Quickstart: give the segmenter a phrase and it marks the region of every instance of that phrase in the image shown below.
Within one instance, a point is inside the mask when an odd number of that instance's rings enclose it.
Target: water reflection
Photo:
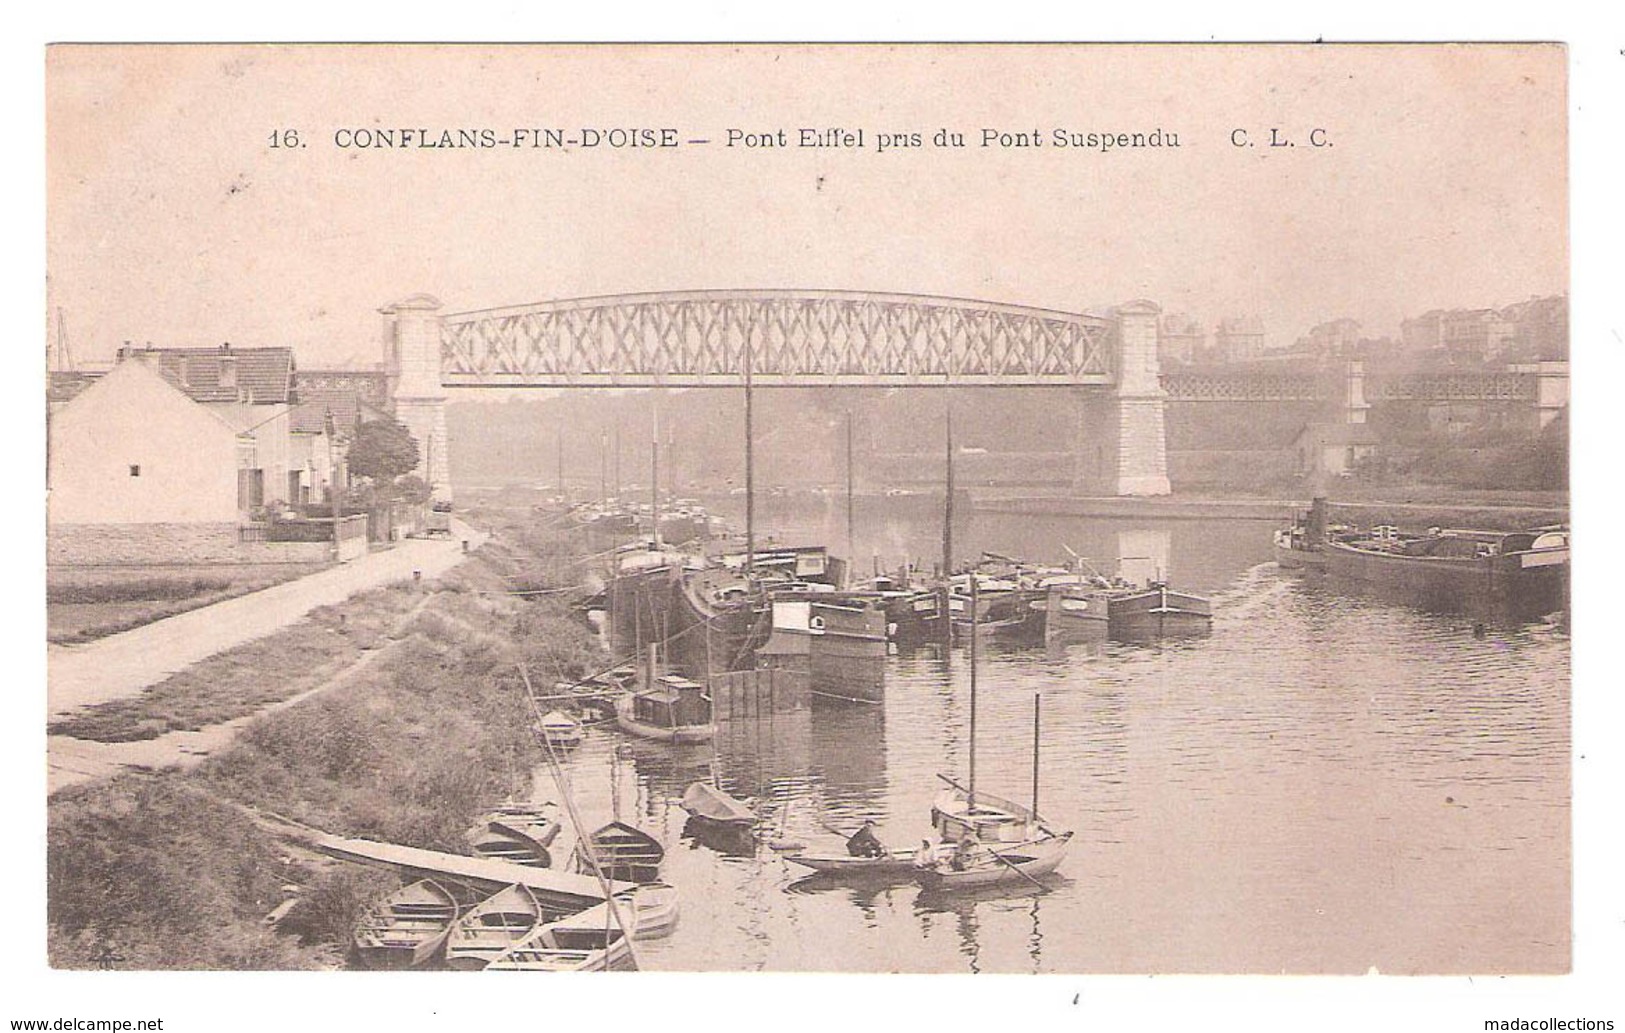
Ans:
[[[1279,571],[1269,559],[1269,524],[1243,521],[1168,524],[1144,536],[1145,524],[978,515],[962,536],[967,548],[1064,561],[1063,544],[1092,556],[1165,555],[1167,576],[1213,598],[1215,618],[1209,638],[1140,644],[1098,641],[984,648],[978,678],[978,781],[990,791],[1021,800],[1030,792],[1032,695],[1044,699],[1040,807],[1054,824],[1076,831],[1075,850],[1042,892],[1019,883],[975,894],[928,894],[912,882],[855,886],[812,875],[758,843],[722,845],[682,837],[688,817],[676,803],[690,781],[712,780],[757,808],[760,838],[803,841],[811,853],[843,852],[841,834],[872,818],[887,845],[912,848],[926,835],[939,772],[962,777],[968,769],[969,670],[964,650],[931,645],[888,657],[883,706],[818,701],[812,710],[729,722],[711,746],[678,748],[631,740],[621,752],[622,808],[669,847],[666,878],[680,889],[684,916],[680,933],[645,950],[648,968],[884,971],[1257,972],[1543,972],[1568,968],[1568,635],[1549,622],[1480,624],[1473,614],[1437,614]],[[614,733],[596,728],[567,762],[583,814],[608,818]],[[895,522],[893,530],[925,555],[940,531],[927,523]]]

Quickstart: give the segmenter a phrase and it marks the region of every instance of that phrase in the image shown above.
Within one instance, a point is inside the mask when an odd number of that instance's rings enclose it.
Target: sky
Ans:
[[[600,294],[696,288],[805,287],[948,295],[1085,312],[1142,297],[1205,322],[1254,313],[1281,347],[1321,320],[1351,315],[1376,337],[1429,308],[1498,306],[1567,289],[1565,54],[1555,45],[1214,47],[582,47],[54,47],[47,56],[48,340],[62,327],[77,362],[107,360],[122,340],[161,345],[295,345],[302,367],[375,362],[381,355],[381,306],[423,291],[454,312]],[[341,146],[356,129],[489,129],[501,140],[522,127],[675,129],[678,148],[365,149]],[[796,137],[801,127],[864,130],[863,148],[728,148],[727,130]],[[1180,146],[1105,151],[1053,146],[1055,130],[1176,134]],[[1041,136],[1041,147],[980,147],[984,129]],[[876,150],[879,133],[920,134],[921,146]],[[930,146],[940,129],[964,134],[965,148]],[[270,146],[275,131],[295,129],[302,147]],[[1267,147],[1272,128],[1295,147]]]

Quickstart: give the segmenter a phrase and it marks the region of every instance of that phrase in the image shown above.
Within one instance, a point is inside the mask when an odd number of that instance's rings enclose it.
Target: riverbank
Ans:
[[[49,962],[64,968],[296,969],[337,967],[356,915],[392,879],[315,856],[281,833],[271,814],[331,832],[461,853],[463,832],[480,812],[503,799],[529,793],[529,773],[542,760],[531,735],[520,669],[544,683],[585,674],[598,660],[596,642],[561,600],[519,598],[508,591],[514,578],[535,576],[537,552],[525,546],[530,529],[511,521],[453,572],[409,588],[425,597],[384,656],[342,684],[246,722],[234,741],[190,770],[136,772],[63,790],[48,801]],[[252,664],[229,665],[230,651],[221,658],[240,680],[257,676]],[[240,685],[219,688],[220,699],[239,699]],[[376,613],[376,599],[352,604]]]

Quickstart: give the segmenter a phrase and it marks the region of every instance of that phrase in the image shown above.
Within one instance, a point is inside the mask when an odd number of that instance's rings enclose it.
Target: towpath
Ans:
[[[184,613],[85,644],[48,647],[48,720],[86,706],[132,696],[200,660],[272,633],[299,620],[316,607],[338,603],[356,592],[412,577],[417,570],[426,578],[442,574],[464,560],[463,539],[476,549],[487,535],[455,521],[451,540],[409,539],[398,545],[304,577]]]

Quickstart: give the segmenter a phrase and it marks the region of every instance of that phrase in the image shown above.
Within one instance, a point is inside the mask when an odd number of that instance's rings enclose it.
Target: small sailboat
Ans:
[[[977,644],[975,617],[976,582],[972,581],[970,656],[969,773],[968,786],[939,774],[949,788],[934,802],[932,820],[942,840],[956,844],[917,867],[916,876],[928,890],[972,889],[1019,880],[1044,889],[1037,877],[1054,871],[1064,858],[1073,833],[1052,831],[1038,813],[1041,697],[1034,695],[1032,781],[1032,799],[1029,807],[976,790]]]
[[[450,968],[460,970],[480,970],[510,948],[528,938],[543,920],[543,910],[532,893],[525,886],[513,885],[502,890],[476,905],[456,921],[447,940],[446,963]]]
[[[1064,858],[1073,832],[1053,834],[1044,829],[1039,838],[1024,843],[1008,844],[967,840],[968,849],[962,853],[956,849],[951,857],[917,869],[918,879],[927,890],[973,889],[1019,881],[1037,882],[1037,877],[1054,872]]]
[[[354,929],[353,939],[359,961],[364,968],[395,969],[418,966],[432,959],[445,943],[459,910],[457,901],[449,890],[434,880],[420,880],[403,887],[377,903],[364,914]]]

